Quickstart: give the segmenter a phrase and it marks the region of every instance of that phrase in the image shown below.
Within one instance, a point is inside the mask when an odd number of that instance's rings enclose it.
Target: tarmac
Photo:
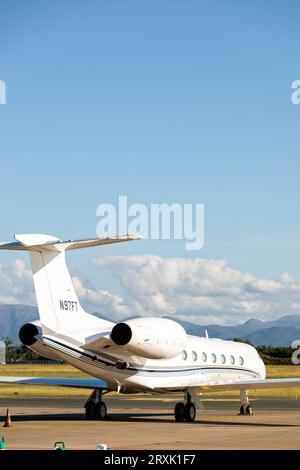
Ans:
[[[146,397],[140,396],[121,396],[105,397],[109,415],[106,421],[86,421],[83,407],[85,398],[0,398],[0,415],[2,419],[0,434],[4,436],[7,450],[46,450],[53,449],[55,441],[63,441],[67,449],[77,450],[84,449],[95,450],[98,443],[105,443],[109,449],[113,450],[206,449],[300,449],[300,401],[287,399],[263,399],[251,401],[255,412],[254,416],[238,416],[239,401],[230,399],[203,400],[205,410],[198,410],[196,421],[192,423],[179,423],[174,421],[173,408],[177,400],[170,396]],[[2,427],[7,407],[11,411],[12,427],[8,428]]]

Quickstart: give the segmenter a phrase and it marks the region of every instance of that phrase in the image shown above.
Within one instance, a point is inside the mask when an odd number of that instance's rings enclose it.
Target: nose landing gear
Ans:
[[[254,415],[253,407],[249,404],[248,390],[240,390],[240,397],[241,403],[239,415],[250,415],[250,416]]]

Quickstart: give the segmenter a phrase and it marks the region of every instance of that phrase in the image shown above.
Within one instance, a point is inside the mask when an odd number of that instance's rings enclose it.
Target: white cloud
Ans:
[[[221,259],[211,260],[203,259],[167,258],[151,255],[142,256],[125,256],[97,258],[94,262],[100,269],[104,269],[120,283],[120,289],[113,292],[101,288],[95,289],[79,275],[73,277],[74,286],[82,303],[90,312],[98,312],[117,321],[135,315],[160,316],[168,315],[175,319],[187,320],[197,323],[207,323],[232,324],[254,317],[264,320],[273,319],[286,314],[300,314],[300,282],[288,273],[283,273],[276,279],[257,278],[253,274],[232,269]],[[22,260],[18,259],[9,265],[0,265],[0,303],[17,303],[36,304],[31,271]]]
[[[76,291],[82,303],[84,303],[94,307],[96,312],[101,312],[106,315],[112,315],[116,319],[121,319],[130,315],[130,311],[126,305],[126,303],[123,298],[118,295],[113,295],[105,290],[100,290],[96,291],[90,288],[85,287],[82,282],[78,277],[73,277],[72,279]]]
[[[36,303],[35,296],[33,290],[33,282],[31,270],[26,269],[24,261],[20,259],[16,259],[13,263],[6,265],[0,264],[0,304],[28,304],[32,305]]]
[[[127,296],[122,299],[131,310],[130,315],[170,315],[176,318],[185,319],[197,322],[234,323],[238,321],[244,321],[252,316],[262,319],[271,319],[289,313],[293,314],[300,313],[299,305],[300,301],[300,283],[287,273],[281,274],[278,279],[259,279],[250,273],[237,271],[227,266],[226,262],[222,259],[210,260],[199,258],[195,259],[175,258],[167,259],[151,255],[144,256],[130,256],[108,257],[101,258],[94,261],[99,267],[108,270],[119,280],[120,284]],[[122,302],[119,296],[118,305],[120,306]]]

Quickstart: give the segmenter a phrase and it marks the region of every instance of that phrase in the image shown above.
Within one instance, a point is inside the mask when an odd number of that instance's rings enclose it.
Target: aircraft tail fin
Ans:
[[[72,280],[65,261],[65,251],[82,248],[134,240],[138,239],[139,237],[131,235],[120,237],[113,237],[92,239],[63,241],[57,238],[48,235],[34,234],[24,234],[22,235],[15,235],[15,242],[5,243],[0,243],[0,249],[9,250],[22,250],[29,251],[37,301],[43,332],[48,333],[85,329],[104,328],[113,325],[113,323],[96,317],[85,312],[80,303],[74,288]]]

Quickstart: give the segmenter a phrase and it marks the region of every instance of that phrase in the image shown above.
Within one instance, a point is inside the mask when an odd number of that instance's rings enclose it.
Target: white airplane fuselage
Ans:
[[[30,347],[37,352],[49,355],[50,351],[60,358],[71,364],[78,369],[94,377],[105,380],[113,389],[120,388],[125,391],[136,390],[146,391],[153,390],[159,391],[182,388],[196,384],[215,384],[245,380],[264,379],[266,374],[265,366],[255,348],[244,343],[218,339],[212,339],[187,335],[187,340],[183,352],[172,358],[166,359],[148,359],[141,356],[134,355],[125,350],[119,351],[113,351],[114,347],[105,349],[99,355],[81,348],[70,339],[62,338],[58,336],[44,335],[42,341],[47,350],[41,350],[40,341]],[[127,366],[123,369],[119,368],[123,364]]]

